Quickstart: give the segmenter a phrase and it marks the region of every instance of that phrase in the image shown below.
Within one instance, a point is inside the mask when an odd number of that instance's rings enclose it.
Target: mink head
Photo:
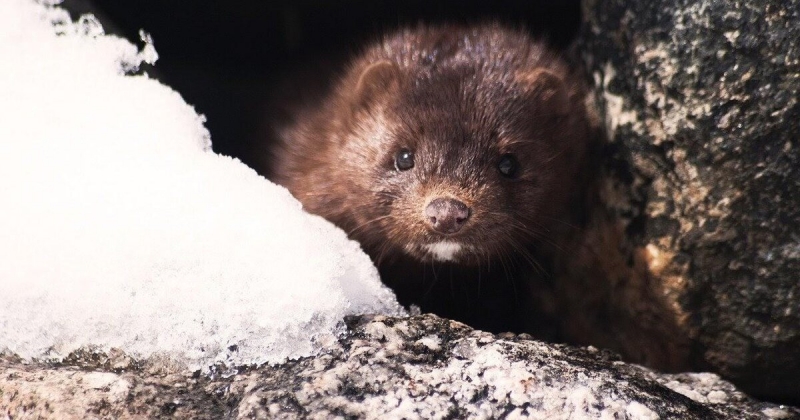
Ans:
[[[527,48],[516,57],[514,51],[501,58],[480,50],[480,44],[465,52],[469,39],[436,39],[424,46],[426,40],[399,40],[398,46],[417,41],[415,57],[369,54],[356,64],[340,89],[337,105],[342,116],[331,123],[337,126],[328,156],[334,156],[327,174],[339,184],[318,193],[340,195],[324,201],[316,211],[339,224],[377,260],[402,253],[422,261],[447,261],[460,264],[477,264],[505,258],[549,240],[554,226],[560,223],[568,209],[566,197],[573,184],[586,133],[580,95],[566,77],[562,63],[541,50]]]

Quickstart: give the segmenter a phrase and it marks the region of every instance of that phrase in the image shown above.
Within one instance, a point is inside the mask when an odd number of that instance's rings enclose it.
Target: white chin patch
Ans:
[[[455,255],[465,247],[460,243],[449,241],[442,241],[434,243],[423,245],[423,248],[429,252],[436,260],[443,261],[455,261]]]

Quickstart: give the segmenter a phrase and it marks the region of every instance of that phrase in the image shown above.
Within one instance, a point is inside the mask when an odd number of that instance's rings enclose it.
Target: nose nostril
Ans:
[[[427,222],[432,229],[440,233],[451,234],[458,232],[466,223],[470,216],[471,211],[465,204],[457,200],[446,198],[436,198],[427,205],[424,211]]]

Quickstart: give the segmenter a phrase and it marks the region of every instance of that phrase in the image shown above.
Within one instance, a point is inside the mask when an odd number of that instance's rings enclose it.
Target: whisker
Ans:
[[[435,261],[431,259],[431,270],[434,278],[433,281],[422,297],[423,300],[427,298],[433,290],[434,286],[438,283],[438,278],[435,267]]]
[[[377,258],[376,257],[375,265],[379,267],[383,261],[383,257],[384,258],[386,254],[385,254],[389,247],[389,242],[387,241],[382,244]]]
[[[352,229],[347,232],[348,236],[351,236],[360,229],[364,228],[370,224],[393,217],[391,214],[386,214],[388,215],[381,216],[367,221],[359,225]]]
[[[545,277],[549,278],[549,274],[542,265],[528,249],[515,240],[511,239],[509,241],[523,259],[539,274]]]
[[[544,215],[539,216],[558,223],[560,223],[565,226],[573,229],[577,230],[581,229],[579,227],[566,221],[562,219],[548,216]]]
[[[500,257],[506,276],[506,281],[511,283],[515,303],[519,301],[519,296],[515,279],[510,275],[507,264],[505,262],[506,257],[510,258],[506,251],[501,251]],[[508,261],[511,263],[511,260]]]
[[[453,279],[453,269],[452,265],[448,268],[450,268],[449,273],[449,278],[451,295],[455,301],[456,297],[455,287]]]
[[[544,163],[546,164],[551,162],[552,161],[556,158],[565,153],[567,149],[562,149],[562,150],[552,156],[543,162]]]

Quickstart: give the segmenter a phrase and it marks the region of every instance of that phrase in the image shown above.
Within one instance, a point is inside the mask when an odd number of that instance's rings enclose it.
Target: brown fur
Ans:
[[[326,217],[360,242],[379,267],[384,281],[395,289],[401,301],[490,330],[513,330],[540,333],[548,324],[546,303],[532,309],[529,296],[549,288],[550,261],[558,251],[562,236],[578,223],[591,130],[585,106],[585,89],[580,77],[554,52],[522,32],[497,25],[422,27],[400,31],[372,44],[352,60],[321,101],[302,105],[291,123],[278,132],[279,141],[273,152],[272,179],[288,188],[310,212]],[[454,235],[442,235],[426,226],[423,209],[435,197],[458,199],[472,209],[468,223]],[[425,249],[428,244],[450,240],[466,245],[448,262],[438,261]],[[512,153],[520,163],[518,178],[506,179],[496,169],[502,155]],[[403,147],[415,152],[415,167],[404,172],[394,168],[394,156]]]

